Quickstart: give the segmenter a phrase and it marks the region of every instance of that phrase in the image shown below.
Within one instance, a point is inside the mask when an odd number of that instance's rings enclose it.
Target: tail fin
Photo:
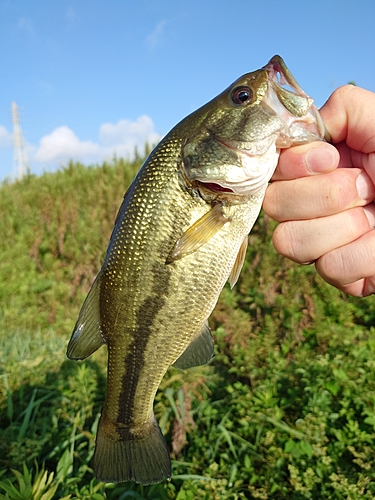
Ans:
[[[157,483],[166,478],[171,478],[171,461],[166,443],[159,427],[153,416],[153,421],[145,426],[144,432],[138,433],[137,431],[137,436],[133,435],[127,430],[126,437],[120,437],[121,429],[116,430],[119,435],[118,441],[112,438],[106,430],[107,424],[99,423],[94,460],[94,468],[95,476],[100,480],[106,482],[123,482],[131,480],[144,485]]]

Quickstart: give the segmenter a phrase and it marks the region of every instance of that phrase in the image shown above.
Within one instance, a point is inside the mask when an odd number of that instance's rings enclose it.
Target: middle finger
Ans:
[[[275,181],[268,186],[263,204],[263,208],[268,215],[275,220],[281,222],[289,220],[297,220],[310,219],[332,215],[353,207],[364,206],[373,200],[375,196],[375,187],[368,175],[362,169],[356,168],[338,169],[328,173],[286,181]]]

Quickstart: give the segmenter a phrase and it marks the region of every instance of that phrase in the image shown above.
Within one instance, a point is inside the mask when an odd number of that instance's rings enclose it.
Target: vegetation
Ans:
[[[92,461],[97,424],[104,398],[106,370],[106,353],[104,347],[86,361],[78,363],[65,359],[65,349],[80,307],[103,258],[116,213],[125,190],[141,163],[139,158],[132,163],[116,159],[110,164],[89,168],[71,162],[63,171],[27,178],[15,184],[4,184],[0,190],[0,326],[0,500],[101,499],[208,499],[370,499],[375,497],[375,313],[373,299],[351,299],[324,283],[310,266],[298,266],[277,255],[270,243],[274,222],[262,215],[252,232],[245,267],[234,290],[224,289],[210,321],[216,341],[216,355],[210,365],[182,372],[171,368],[163,381],[156,398],[155,413],[171,450],[174,476],[170,482],[144,487],[131,483],[115,485],[98,482],[93,476]]]

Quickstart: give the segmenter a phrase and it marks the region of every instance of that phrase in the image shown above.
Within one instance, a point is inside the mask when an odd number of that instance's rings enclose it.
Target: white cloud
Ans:
[[[66,11],[65,16],[69,24],[73,24],[75,23],[77,19],[77,15],[75,10],[73,7],[69,7]]]
[[[100,128],[100,140],[103,146],[109,149],[118,156],[133,156],[135,148],[142,149],[145,143],[154,144],[160,140],[160,136],[155,132],[153,122],[150,117],[143,115],[135,121],[121,120],[116,124],[107,123],[102,125]]]
[[[146,40],[146,44],[149,48],[153,49],[157,46],[163,44],[165,40],[165,28],[168,22],[164,19],[158,23],[153,31],[147,36]]]
[[[49,82],[44,80],[40,80],[38,83],[38,84],[42,91],[46,91],[51,92],[55,90],[54,86],[50,83]]]
[[[79,161],[86,164],[101,162],[106,159],[111,159],[115,155],[119,157],[133,158],[136,146],[142,152],[145,143],[154,144],[161,138],[155,131],[153,121],[149,117],[144,115],[133,121],[122,119],[117,124],[106,123],[101,126],[99,132],[99,142],[85,141],[80,140],[74,132],[68,126],[63,126],[59,127],[41,139],[39,145],[31,155],[31,161],[40,163],[44,167],[51,167],[66,163],[70,160]]]
[[[75,159],[81,161],[90,161],[90,158],[96,157],[99,152],[100,146],[90,141],[81,141],[69,127],[65,126],[61,126],[53,131],[52,133],[43,137],[40,141],[40,145],[35,154],[35,160],[42,163],[59,162],[63,162],[69,159]]]
[[[32,22],[30,19],[26,18],[20,18],[17,23],[17,28],[21,31],[27,33],[28,35],[32,35],[34,31]]]
[[[7,130],[4,126],[0,125],[0,148],[7,148],[12,146],[12,134],[9,132]]]

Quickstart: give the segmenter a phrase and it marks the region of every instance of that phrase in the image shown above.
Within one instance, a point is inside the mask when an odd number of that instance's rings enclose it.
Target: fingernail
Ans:
[[[337,153],[331,147],[323,146],[319,146],[309,150],[306,154],[305,158],[306,164],[311,173],[320,173],[324,172],[329,171],[335,168],[338,162]]]
[[[368,220],[369,224],[372,229],[375,228],[375,208],[373,203],[370,204],[362,208]]]
[[[356,181],[356,185],[358,197],[362,200],[368,201],[371,199],[371,195],[373,194],[369,188],[369,180],[367,174],[361,173],[357,177]]]

